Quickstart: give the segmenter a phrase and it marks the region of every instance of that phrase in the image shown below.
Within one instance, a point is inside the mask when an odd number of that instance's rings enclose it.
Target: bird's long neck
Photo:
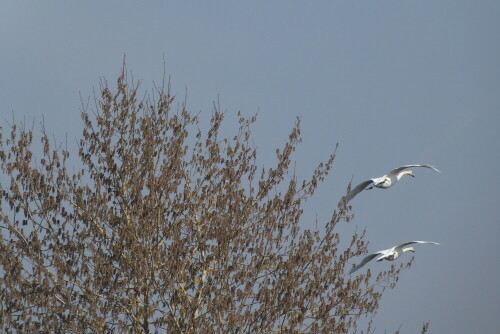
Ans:
[[[412,171],[408,170],[407,171],[403,171],[398,174],[397,173],[397,178],[398,182],[404,175],[412,175]]]

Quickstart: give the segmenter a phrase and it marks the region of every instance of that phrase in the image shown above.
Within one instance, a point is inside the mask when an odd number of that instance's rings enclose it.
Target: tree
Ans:
[[[3,180],[0,203],[0,323],[4,332],[131,332],[224,333],[332,332],[343,333],[357,331],[357,320],[366,314],[370,320],[377,309],[384,289],[393,287],[403,266],[395,267],[372,278],[369,270],[352,278],[345,274],[350,258],[367,252],[364,232],[343,238],[335,232],[335,227],[351,220],[350,208],[341,202],[321,229],[311,230],[300,228],[303,202],[312,196],[333,166],[335,151],[325,163],[320,163],[309,179],[301,181],[290,170],[291,156],[300,140],[300,119],[296,122],[283,148],[276,150],[277,164],[270,169],[258,168],[256,148],[252,145],[250,127],[257,119],[239,116],[239,127],[233,138],[218,138],[224,114],[215,106],[207,133],[200,130],[198,117],[189,112],[184,102],[175,111],[169,85],[164,84],[139,98],[139,85],[128,79],[125,65],[113,92],[103,79],[93,108],[82,107],[83,135],[78,143],[79,164],[70,168],[70,153],[67,147],[51,144],[43,125],[41,133],[42,150],[37,157],[33,147],[34,132],[24,125],[10,124],[10,136],[2,129],[0,136],[0,160]]]

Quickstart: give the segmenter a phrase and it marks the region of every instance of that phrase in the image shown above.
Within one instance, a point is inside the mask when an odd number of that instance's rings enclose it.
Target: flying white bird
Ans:
[[[382,188],[385,189],[390,187],[400,180],[404,175],[408,175],[414,177],[413,171],[409,170],[406,171],[405,169],[413,167],[423,167],[432,169],[438,172],[441,172],[436,168],[429,165],[422,165],[414,164],[412,165],[407,165],[396,168],[392,170],[384,176],[368,180],[361,183],[351,190],[343,199],[347,203],[359,193],[364,190],[368,186],[372,184],[372,186],[366,189],[371,189],[374,187]]]
[[[349,275],[356,271],[362,267],[367,263],[379,255],[381,255],[377,260],[377,262],[384,260],[393,261],[399,257],[403,253],[407,251],[415,252],[413,247],[402,248],[408,245],[416,243],[423,244],[431,244],[440,245],[439,243],[430,241],[409,241],[397,246],[395,246],[389,249],[379,251],[375,253],[368,255],[356,266],[350,270]]]

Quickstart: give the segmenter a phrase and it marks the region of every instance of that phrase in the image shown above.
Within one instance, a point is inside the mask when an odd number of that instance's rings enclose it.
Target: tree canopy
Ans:
[[[203,125],[183,102],[177,104],[168,83],[142,94],[139,85],[130,80],[124,67],[114,89],[103,79],[93,105],[84,104],[82,112],[83,132],[78,141],[78,152],[51,141],[45,129],[41,128],[41,150],[34,149],[35,131],[23,123],[3,125],[0,134],[0,166],[3,181],[0,199],[0,322],[3,332],[97,332],[254,333],[342,333],[371,330],[370,320],[377,310],[384,289],[394,286],[403,265],[395,266],[373,278],[368,271],[352,277],[345,273],[352,267],[350,259],[367,252],[364,232],[339,236],[335,227],[352,219],[349,205],[332,203],[332,216],[315,231],[301,227],[304,202],[313,195],[334,165],[335,151],[325,156],[309,178],[301,180],[292,172],[292,155],[301,140],[299,118],[282,147],[276,150],[276,164],[270,168],[259,167],[251,130],[256,118],[239,116],[239,125],[232,136],[222,137],[220,128],[225,116],[215,105],[209,124]],[[358,328],[358,320],[367,315],[366,328]]]

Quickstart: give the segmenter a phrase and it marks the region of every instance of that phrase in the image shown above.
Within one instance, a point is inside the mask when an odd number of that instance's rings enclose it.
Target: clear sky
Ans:
[[[336,143],[340,143],[335,169],[308,205],[303,221],[304,227],[311,227],[316,214],[321,222],[328,218],[352,177],[354,183],[384,174],[394,167],[412,163],[429,163],[442,170],[441,174],[425,169],[415,169],[416,179],[408,178],[389,190],[374,190],[362,193],[352,201],[356,220],[341,230],[346,236],[357,228],[366,228],[370,251],[378,251],[409,240],[429,240],[441,242],[443,246],[417,245],[413,267],[401,275],[398,286],[384,295],[376,321],[377,333],[401,329],[403,333],[416,333],[422,321],[431,320],[430,333],[496,333],[500,331],[499,251],[500,177],[500,1],[178,1],[3,1],[0,12],[0,123],[5,124],[13,112],[17,119],[38,120],[44,115],[48,131],[60,135],[78,136],[81,129],[79,93],[86,99],[97,88],[101,75],[115,83],[124,53],[136,79],[144,79],[142,88],[150,88],[153,80],[160,81],[163,73],[163,58],[175,92],[182,98],[187,90],[189,109],[210,115],[212,102],[218,98],[229,119],[240,109],[244,115],[260,114],[254,132],[260,163],[270,166],[275,148],[283,143],[297,116],[301,116],[303,141],[295,155],[299,175],[305,176],[332,152]],[[374,271],[389,266],[387,262],[368,265]]]

